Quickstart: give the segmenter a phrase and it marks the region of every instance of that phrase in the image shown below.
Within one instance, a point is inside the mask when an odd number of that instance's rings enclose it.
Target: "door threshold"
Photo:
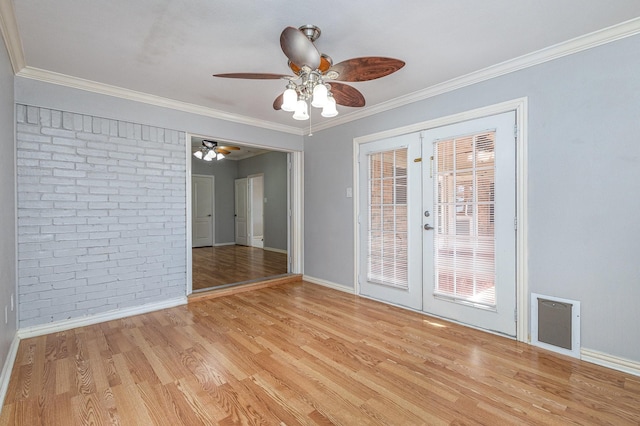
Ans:
[[[188,303],[192,303],[204,300],[216,298],[240,293],[287,283],[298,282],[302,282],[302,274],[283,274],[277,276],[269,277],[265,279],[259,279],[223,285],[208,289],[197,290],[188,296]]]

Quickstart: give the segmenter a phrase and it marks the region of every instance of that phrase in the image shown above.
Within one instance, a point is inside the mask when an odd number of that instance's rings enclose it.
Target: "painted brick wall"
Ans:
[[[186,291],[186,191],[185,133],[177,131],[17,104],[18,264],[19,326],[24,327],[151,303],[184,296]]]

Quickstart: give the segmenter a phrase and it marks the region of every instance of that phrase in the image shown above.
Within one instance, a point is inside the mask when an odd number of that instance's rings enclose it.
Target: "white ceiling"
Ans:
[[[400,98],[509,60],[639,17],[640,1],[636,0],[398,0],[327,0],[314,2],[283,0],[270,1],[246,0],[120,0],[98,1],[74,0],[14,0],[15,17],[27,70],[39,69],[149,94],[279,126],[306,128],[310,123],[294,121],[289,113],[272,110],[273,100],[286,88],[283,80],[232,80],[211,77],[217,73],[246,72],[290,74],[286,58],[280,49],[279,38],[284,27],[311,24],[321,27],[322,35],[315,43],[318,50],[331,56],[335,63],[358,56],[386,56],[405,60],[406,66],[396,73],[378,80],[351,84],[364,94],[369,108]],[[342,117],[360,109],[337,106]],[[322,118],[317,112],[311,116],[313,124],[336,119]]]

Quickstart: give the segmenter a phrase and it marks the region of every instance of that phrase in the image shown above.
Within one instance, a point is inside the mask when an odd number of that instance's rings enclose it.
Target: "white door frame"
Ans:
[[[303,274],[303,250],[304,244],[303,211],[304,202],[303,193],[304,184],[303,167],[303,151],[296,151],[280,150],[270,146],[214,138],[229,144],[239,144],[288,153],[288,192],[287,197],[288,207],[288,229],[289,233],[288,240],[289,273]],[[191,189],[192,155],[191,140],[192,136],[208,137],[215,138],[210,136],[196,134],[187,132],[185,136],[186,182],[185,186],[186,192],[186,268],[186,282],[185,295],[189,295],[193,292],[192,281],[192,241],[191,230],[192,226]]]
[[[189,176],[194,176],[204,178],[211,179],[212,185],[212,203],[211,210],[212,208],[211,223],[212,246],[215,246],[215,176],[211,175],[194,174]],[[193,215],[193,207],[192,205],[191,215]],[[193,197],[191,197],[191,202],[193,202]],[[191,190],[194,189],[190,186]],[[193,239],[193,232],[192,234],[191,234]],[[193,221],[193,216],[192,219]],[[192,243],[193,245],[193,240]]]
[[[264,173],[260,173],[247,176],[248,181],[249,219],[248,230],[248,234],[249,246],[254,247],[264,248],[264,235],[265,231],[264,212]],[[262,226],[263,230],[262,235],[263,239],[262,241],[262,245],[255,245],[254,238],[254,226],[255,212],[253,186],[254,180],[258,178],[262,178],[262,182],[263,186],[262,191],[262,207],[261,211],[262,217]]]
[[[514,131],[517,139],[516,158],[517,201],[516,206],[517,227],[516,236],[517,241],[516,266],[516,301],[517,313],[516,340],[523,342],[529,342],[529,308],[528,304],[529,292],[527,262],[528,252],[527,247],[528,217],[527,213],[528,183],[527,163],[528,165],[527,142],[527,110],[528,98],[524,97],[452,115],[372,134],[354,138],[353,143],[353,170],[354,250],[354,293],[359,295],[358,272],[359,268],[358,261],[361,252],[358,220],[359,216],[366,213],[359,211],[360,187],[358,158],[361,144],[456,123],[515,110],[517,127]]]

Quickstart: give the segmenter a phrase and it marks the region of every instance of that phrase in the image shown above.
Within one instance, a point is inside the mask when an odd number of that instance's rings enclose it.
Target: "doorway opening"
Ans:
[[[188,277],[187,294],[245,284],[293,273],[300,273],[301,267],[300,200],[294,195],[300,192],[301,177],[300,173],[301,153],[277,151],[272,148],[250,145],[193,135],[187,135],[188,175],[191,180],[187,203],[192,218],[188,235],[192,237],[189,243],[187,265]],[[201,151],[203,139],[208,140],[214,139],[227,151],[224,158],[205,160],[206,155],[193,156],[194,152]],[[213,183],[211,203],[205,203],[203,196],[198,192],[203,176],[210,176]],[[202,244],[203,238],[196,231],[205,232],[203,216],[208,217],[210,216],[212,238],[210,244]],[[206,212],[202,204],[212,205],[212,213]]]

